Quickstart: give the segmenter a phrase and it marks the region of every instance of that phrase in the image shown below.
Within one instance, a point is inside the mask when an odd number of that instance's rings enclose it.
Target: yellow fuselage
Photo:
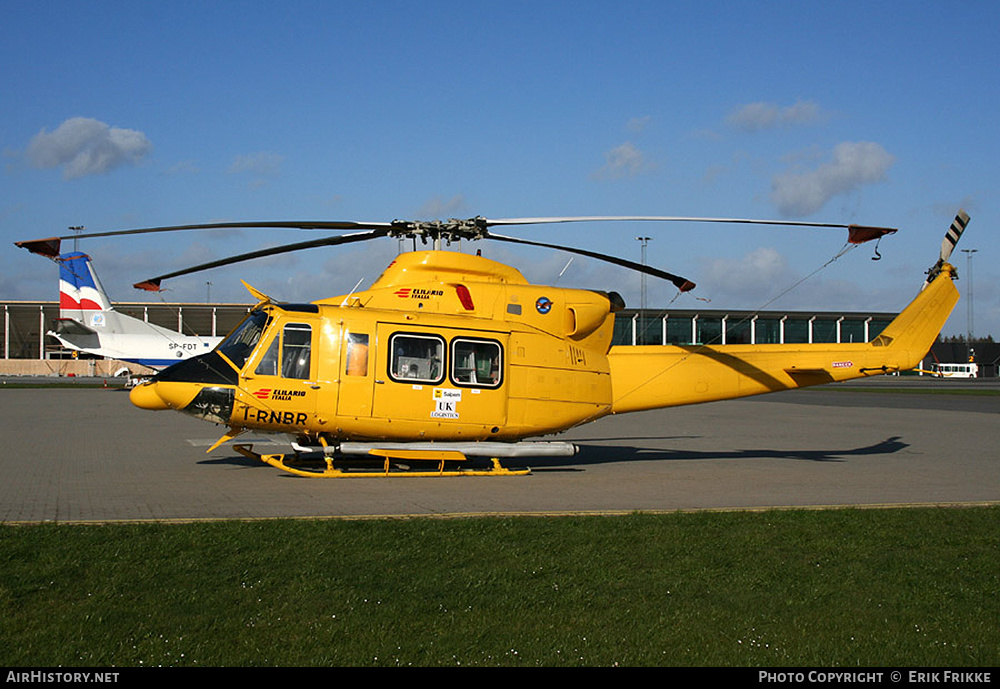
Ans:
[[[189,367],[162,375],[132,392],[133,403],[147,409],[175,408],[229,426],[231,435],[246,429],[288,433],[332,444],[349,440],[420,441],[510,441],[553,433],[611,414],[739,397],[913,368],[927,351],[958,298],[948,268],[871,344],[611,347],[616,299],[600,292],[530,285],[516,270],[483,258],[452,252],[431,251],[401,255],[368,291],[306,305],[261,304],[251,316],[259,327],[239,329],[201,364],[205,374]]]

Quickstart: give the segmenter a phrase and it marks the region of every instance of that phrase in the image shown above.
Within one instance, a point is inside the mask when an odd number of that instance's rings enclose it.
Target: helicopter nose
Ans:
[[[129,395],[130,402],[135,406],[142,409],[155,411],[169,409],[170,407],[164,399],[157,392],[158,384],[155,382],[145,382],[133,388]]]
[[[184,410],[199,391],[202,386],[185,383],[180,383],[152,380],[134,388],[130,393],[130,401],[139,408],[156,411],[169,409]]]
[[[162,409],[175,409],[180,411],[186,408],[200,391],[202,386],[189,383],[176,383],[172,381],[164,381],[152,380],[132,389],[128,396],[133,404],[141,409],[148,409],[152,411],[158,411]]]
[[[158,380],[154,379],[132,389],[130,396],[131,403],[139,408],[152,411],[167,410],[175,410],[217,423],[229,423],[234,404],[235,388],[210,386],[181,382]]]

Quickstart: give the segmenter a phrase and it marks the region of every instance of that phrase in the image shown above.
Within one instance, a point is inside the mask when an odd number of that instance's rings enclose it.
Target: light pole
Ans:
[[[641,243],[641,263],[644,268],[646,265],[646,251],[647,243],[653,238],[644,236],[634,238]],[[646,274],[641,272],[641,285],[640,306],[643,311],[646,307]]]
[[[974,359],[973,341],[974,325],[973,290],[972,257],[979,250],[975,249],[961,249],[967,256],[967,274],[969,282],[968,297],[967,316],[968,338],[967,342],[968,346],[968,358],[970,362]]]
[[[85,228],[84,226],[71,226],[67,228],[74,232],[75,235],[79,235]],[[78,251],[78,237],[74,235],[74,252]]]

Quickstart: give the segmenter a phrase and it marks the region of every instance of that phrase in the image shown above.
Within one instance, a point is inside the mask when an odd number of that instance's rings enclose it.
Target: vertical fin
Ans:
[[[91,326],[94,315],[112,310],[112,306],[92,266],[90,257],[83,253],[76,252],[62,255],[58,259],[60,270],[59,284],[60,294],[60,317],[77,320]]]

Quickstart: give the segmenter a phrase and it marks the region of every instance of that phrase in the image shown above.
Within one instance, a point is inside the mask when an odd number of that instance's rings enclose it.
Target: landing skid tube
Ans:
[[[314,478],[426,477],[507,476],[518,476],[530,474],[531,469],[509,469],[502,466],[498,458],[492,456],[490,468],[445,468],[449,465],[469,460],[464,453],[454,450],[436,450],[370,449],[367,454],[371,457],[381,459],[381,469],[350,467],[350,461],[341,456],[325,455],[320,459],[309,461],[295,455],[286,461],[287,455],[281,454],[264,455],[253,452],[252,445],[233,444],[233,448],[246,457],[259,460],[276,468],[298,476]],[[410,463],[426,463],[435,462],[438,468],[431,470],[413,469]],[[336,463],[349,465],[337,467]]]

